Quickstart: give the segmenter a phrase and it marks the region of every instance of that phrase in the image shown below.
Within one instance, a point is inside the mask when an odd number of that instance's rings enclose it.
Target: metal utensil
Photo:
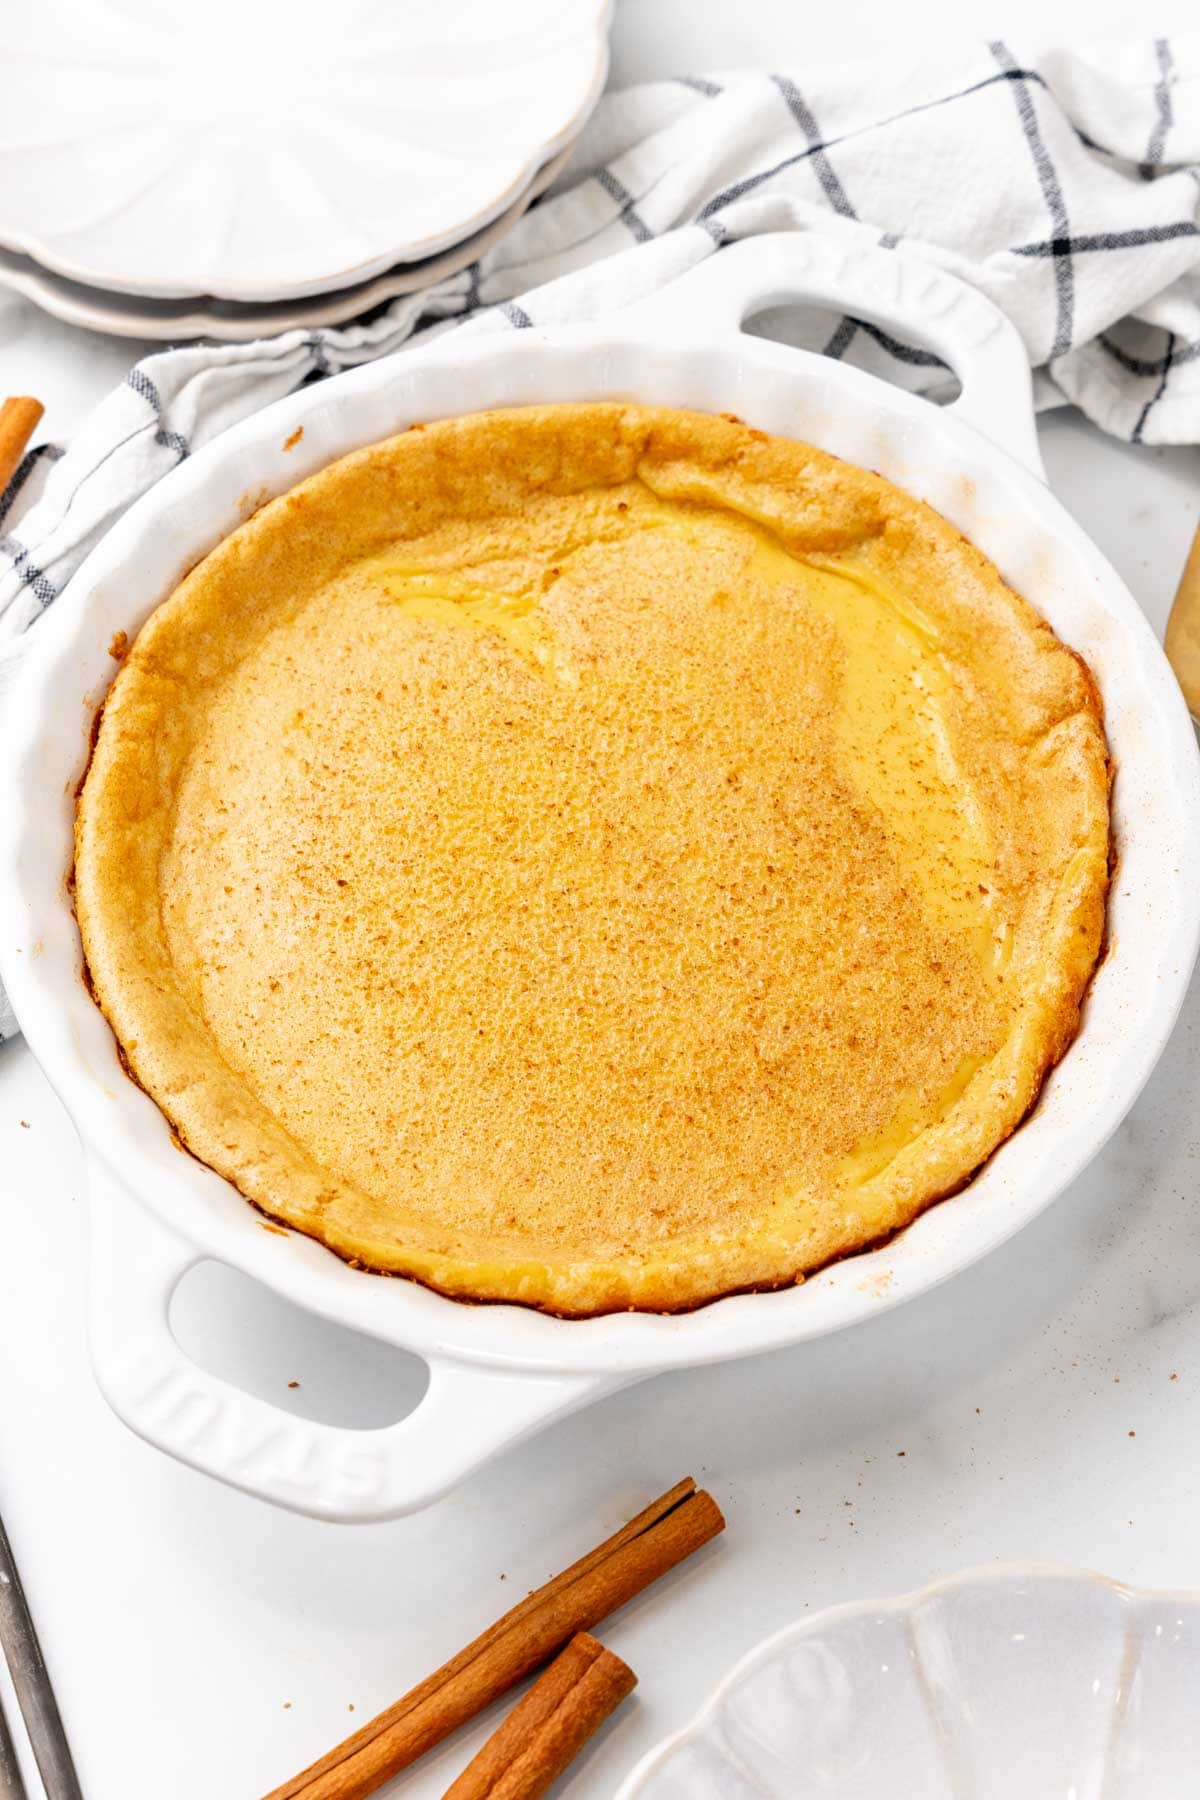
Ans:
[[[4,1711],[0,1706],[0,1800],[29,1800],[28,1790],[19,1767],[15,1748]]]
[[[1164,647],[1194,720],[1200,723],[1200,527],[1198,529],[1176,595],[1166,629]]]
[[[68,1742],[4,1525],[0,1519],[0,1639],[47,1800],[83,1800]],[[23,1784],[11,1789],[14,1800],[28,1800]],[[11,1739],[0,1750],[0,1771],[3,1767],[5,1749],[12,1753]],[[9,1757],[15,1770],[15,1752]]]

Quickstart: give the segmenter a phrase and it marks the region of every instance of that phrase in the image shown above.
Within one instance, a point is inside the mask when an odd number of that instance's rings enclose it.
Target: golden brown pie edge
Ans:
[[[230,1181],[265,1217],[312,1235],[355,1268],[412,1278],[451,1298],[472,1302],[524,1304],[569,1319],[627,1310],[682,1313],[725,1295],[775,1290],[893,1237],[929,1207],[961,1190],[1036,1106],[1047,1076],[1077,1035],[1082,1004],[1102,951],[1110,848],[1108,794],[1111,778],[1100,697],[1089,668],[1004,583],[995,568],[942,517],[880,479],[802,443],[764,437],[733,419],[608,404],[521,409],[414,429],[431,436],[482,421],[506,422],[535,413],[592,421],[605,414],[670,459],[672,432],[682,431],[684,450],[710,456],[747,488],[755,484],[755,458],[781,452],[795,459],[795,473],[823,476],[815,485],[815,547],[833,552],[859,532],[864,494],[877,511],[933,545],[934,561],[969,565],[972,575],[1031,625],[1040,657],[1053,656],[1061,686],[1056,705],[1069,692],[1072,707],[1058,722],[1074,730],[1069,747],[1084,804],[1087,855],[1058,895],[1056,981],[1038,1001],[1042,1050],[1007,1097],[1002,1118],[992,1121],[977,1159],[930,1186],[883,1229],[858,1242],[839,1242],[798,1269],[740,1282],[714,1265],[706,1282],[694,1276],[705,1255],[673,1255],[661,1269],[643,1261],[633,1282],[625,1270],[598,1267],[585,1278],[543,1266],[505,1267],[499,1279],[477,1261],[405,1251],[383,1257],[336,1229],[316,1230],[290,1209],[290,1196],[229,1165],[146,1065],[146,1052],[104,967],[102,886],[96,879],[96,842],[88,833],[100,786],[111,796],[114,766],[105,743],[104,714],[117,707],[129,669],[153,653],[155,631],[178,609],[220,582],[225,558],[254,558],[258,542],[297,501],[309,506],[382,456],[403,457],[407,433],[342,459],[262,509],[207,556],[150,617],[98,714],[91,762],[81,786],[76,829],[75,890],[88,988],[110,1023],[126,1073],[155,1100],[179,1146]],[[112,870],[114,846],[110,841],[104,859]],[[123,737],[132,723],[122,715]]]

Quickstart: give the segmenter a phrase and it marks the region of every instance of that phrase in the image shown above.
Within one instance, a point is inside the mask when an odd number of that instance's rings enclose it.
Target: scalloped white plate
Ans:
[[[333,11],[314,0],[215,1],[191,10],[147,0],[40,0],[13,10],[7,22],[5,103],[0,121],[0,245],[76,283],[146,296],[262,302],[299,297],[364,282],[394,264],[428,258],[488,224],[527,189],[537,169],[575,136],[605,84],[610,0],[384,0],[350,0]]]
[[[616,1800],[943,1800],[1193,1800],[1200,1791],[1200,1594],[1135,1591],[1092,1573],[1042,1566],[1005,1565],[969,1571],[897,1599],[840,1606],[782,1630],[738,1663],[694,1721],[649,1754],[621,1787]]]
[[[176,343],[200,337],[225,342],[244,342],[298,328],[310,329],[353,321],[391,299],[415,292],[458,273],[483,256],[504,237],[562,170],[572,150],[570,145],[540,168],[529,187],[491,223],[436,257],[397,265],[365,282],[310,297],[251,305],[199,296],[163,301],[92,287],[50,273],[32,259],[0,248],[0,286],[12,289],[66,323],[114,335]]]

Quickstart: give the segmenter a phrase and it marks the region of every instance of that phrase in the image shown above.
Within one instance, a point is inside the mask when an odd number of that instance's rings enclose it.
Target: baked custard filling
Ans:
[[[1101,941],[1108,859],[1107,758],[1095,689],[1084,667],[945,520],[882,480],[810,448],[704,415],[596,404],[518,409],[418,429],[345,459],[271,505],[211,553],[139,633],[107,703],[78,814],[76,898],[92,983],[132,1069],[190,1149],[266,1211],[368,1267],[409,1274],[462,1298],[515,1300],[571,1314],[688,1306],[736,1289],[778,1285],[885,1236],[961,1185],[1022,1119],[1071,1036]]]

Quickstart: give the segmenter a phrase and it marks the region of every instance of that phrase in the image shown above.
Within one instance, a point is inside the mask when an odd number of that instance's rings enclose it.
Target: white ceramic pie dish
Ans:
[[[647,1755],[621,1787],[615,1800],[1040,1800],[1194,1800],[1200,1753],[1200,1594],[1133,1590],[1089,1572],[1034,1565],[1000,1565],[966,1572],[900,1598],[840,1605],[785,1628],[742,1658],[693,1721]]]
[[[7,755],[0,762],[0,967],[29,1044],[68,1109],[86,1148],[92,1194],[91,1348],[98,1381],[116,1411],[149,1441],[238,1487],[315,1516],[346,1520],[391,1517],[429,1502],[499,1450],[601,1394],[658,1370],[742,1356],[831,1332],[928,1290],[1008,1238],[1071,1183],[1129,1109],[1164,1046],[1187,984],[1200,935],[1200,775],[1192,726],[1163,655],[1132,596],[1042,482],[1025,357],[1012,326],[974,290],[901,254],[792,233],[735,245],[606,324],[447,339],[306,389],[238,426],[168,476],[114,527],[37,630],[39,638],[9,703]],[[1118,777],[1114,797],[1118,862],[1111,899],[1109,948],[1090,991],[1081,1032],[1030,1118],[960,1195],[932,1209],[885,1247],[838,1263],[792,1290],[727,1298],[687,1314],[562,1321],[514,1306],[458,1304],[410,1282],[354,1271],[310,1239],[271,1231],[229,1184],[177,1150],[156,1105],[123,1075],[109,1028],[82,986],[80,945],[67,894],[75,787],[86,762],[91,717],[115,670],[107,648],[116,630],[132,634],[189,567],[260,503],[338,456],[418,421],[501,405],[609,397],[735,413],[759,428],[803,438],[884,474],[952,519],[1089,662],[1100,684]],[[429,1390],[410,1417],[379,1431],[343,1430],[286,1414],[194,1366],[174,1340],[166,1315],[181,1275],[207,1257],[241,1269],[309,1310],[418,1353],[430,1366]],[[960,375],[962,398],[943,410],[842,364],[744,335],[738,328],[754,311],[792,298],[844,309],[934,348]]]

